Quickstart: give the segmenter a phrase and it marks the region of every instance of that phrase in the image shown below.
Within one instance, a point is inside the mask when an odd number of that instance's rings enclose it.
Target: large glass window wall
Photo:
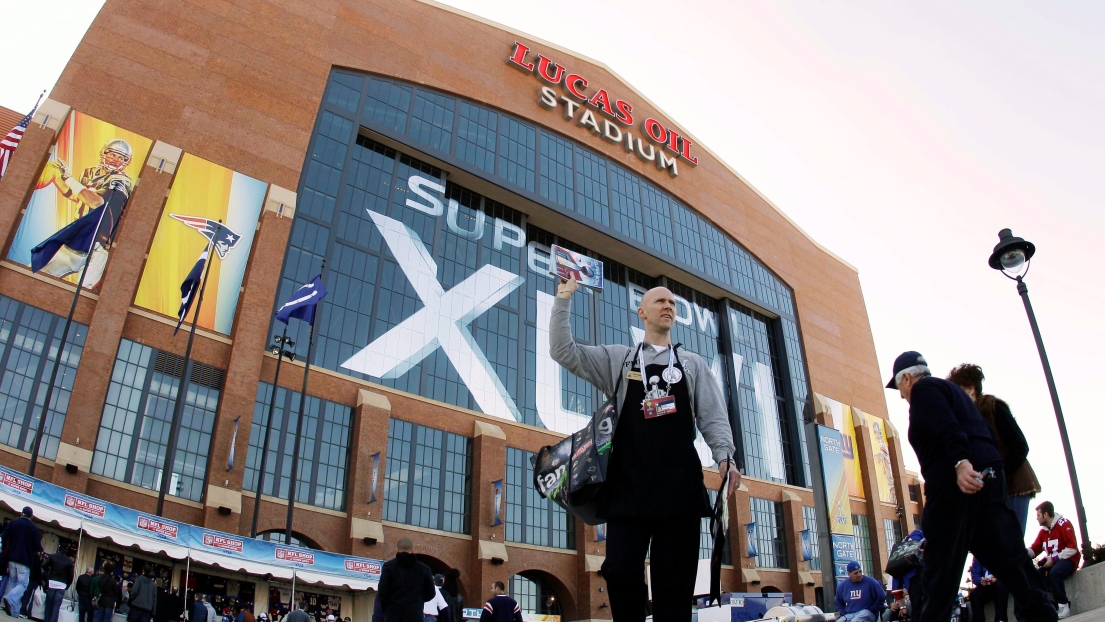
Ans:
[[[276,304],[317,273],[326,258],[325,280],[331,293],[316,322],[316,350],[312,364],[447,403],[565,433],[575,431],[603,398],[594,388],[555,365],[548,354],[548,323],[556,283],[548,274],[550,245],[557,244],[606,260],[606,287],[603,292],[583,291],[573,299],[572,334],[582,343],[636,343],[644,333],[634,310],[644,290],[663,283],[679,296],[679,319],[672,338],[703,357],[721,382],[727,397],[746,475],[799,485],[809,482],[800,420],[809,396],[790,290],[731,239],[687,205],[613,161],[567,138],[475,103],[400,82],[335,70],[319,115],[299,192],[303,200],[292,230]],[[710,297],[670,278],[643,274],[530,222],[524,212],[486,197],[453,180],[442,163],[479,175],[531,202],[539,203],[713,283],[767,314],[735,301]],[[289,336],[301,341],[305,327],[292,326]],[[698,447],[705,464],[713,462],[701,440]]]
[[[243,490],[256,492],[265,429],[270,433],[262,494],[287,500],[291,480],[296,482],[296,502],[341,511],[345,509],[345,492],[349,455],[348,444],[351,436],[353,411],[350,407],[308,395],[303,404],[304,421],[300,443],[300,451],[297,476],[291,477],[301,393],[278,387],[273,403],[273,384],[259,383],[250,432],[249,447],[243,483]],[[269,420],[270,402],[273,408],[271,426]]]
[[[124,338],[120,343],[106,397],[91,467],[92,473],[156,491],[160,490],[162,473],[174,407],[185,364],[184,358]],[[224,371],[205,364],[193,362],[181,417],[168,494],[194,501],[202,500],[214,423],[225,376]]]
[[[457,533],[470,533],[470,518],[472,458],[472,441],[467,437],[391,418],[389,425],[389,432],[384,491],[383,520]]]
[[[65,322],[64,318],[4,296],[0,295],[0,400],[0,443],[28,452],[32,451],[49,378],[54,367]],[[71,325],[59,366],[44,429],[45,442],[38,447],[42,458],[55,459],[74,381],[88,327],[75,321]]]
[[[532,452],[508,447],[506,451],[506,541],[565,549],[575,549],[575,520],[559,505],[540,496],[533,485],[533,468],[531,464]]]

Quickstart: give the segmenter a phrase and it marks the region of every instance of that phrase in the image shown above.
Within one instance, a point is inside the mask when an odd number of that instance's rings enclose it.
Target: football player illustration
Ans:
[[[126,140],[116,138],[106,142],[99,152],[100,162],[98,166],[86,168],[77,176],[72,175],[69,164],[59,158],[50,161],[47,165],[44,175],[64,197],[78,205],[78,218],[97,208],[104,207],[85,277],[84,286],[91,289],[98,285],[107,262],[111,237],[135,186],[135,182],[125,171],[133,158],[133,149]],[[41,271],[60,278],[80,272],[84,264],[87,254],[63,247]]]

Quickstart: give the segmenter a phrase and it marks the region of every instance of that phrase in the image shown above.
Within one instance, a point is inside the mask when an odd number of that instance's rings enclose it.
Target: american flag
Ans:
[[[16,126],[14,126],[0,142],[0,179],[4,176],[8,167],[11,157],[19,145],[22,138],[38,106],[37,102],[35,106]]]

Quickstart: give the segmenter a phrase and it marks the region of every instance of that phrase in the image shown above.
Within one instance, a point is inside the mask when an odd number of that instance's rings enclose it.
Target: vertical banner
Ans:
[[[747,544],[747,557],[752,558],[757,556],[756,537],[756,522],[746,524]]]
[[[812,557],[811,536],[811,532],[807,529],[799,532],[802,552],[802,561],[810,561]]]
[[[856,455],[856,441],[853,408],[840,402],[815,393],[814,403],[818,414],[830,413],[833,423],[833,427],[841,433],[843,456],[846,466],[846,475],[849,495],[854,497],[865,498],[865,493],[862,481],[861,464]]]
[[[866,419],[870,422],[868,427],[876,468],[875,474],[879,490],[879,500],[885,503],[898,504],[894,487],[895,483],[893,473],[888,438],[885,427],[886,421],[869,415]]]
[[[503,486],[503,480],[500,479],[493,482],[492,485],[493,489],[494,519],[491,526],[498,526],[502,524],[501,515],[502,490]]]
[[[605,541],[606,537],[606,523],[601,523],[596,528],[596,542],[600,542]]]
[[[226,467],[228,471],[233,469],[235,458],[235,451],[236,439],[239,427],[240,420],[241,416],[235,418],[234,423],[234,428],[230,444],[230,449],[228,454],[227,467]]]
[[[822,425],[816,425],[820,453],[820,464],[830,524],[831,554],[834,567],[834,576],[840,581],[847,575],[846,568],[847,563],[855,559],[855,539],[849,502],[843,437],[839,431]]]
[[[373,464],[371,480],[370,497],[368,503],[370,504],[376,502],[376,495],[379,471],[380,451],[372,455]]]
[[[31,249],[76,220],[103,205],[104,231],[110,231],[109,223],[117,224],[136,185],[138,176],[146,159],[152,140],[74,110],[66,120],[51,149],[49,158],[40,175],[7,255],[8,260],[29,267],[31,263]],[[85,252],[74,252],[64,246],[40,272],[52,275],[76,284],[86,256]],[[96,239],[84,285],[89,290],[97,290],[109,256],[109,239]]]
[[[265,183],[186,153],[178,168],[147,259],[135,299],[135,305],[171,317],[176,317],[180,304],[180,285],[206,245],[212,241],[214,252],[204,302],[197,326],[227,335],[231,333],[240,290],[267,188]]]

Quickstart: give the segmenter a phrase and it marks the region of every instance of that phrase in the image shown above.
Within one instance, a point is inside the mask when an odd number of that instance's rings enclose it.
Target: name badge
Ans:
[[[645,419],[651,419],[675,413],[677,409],[675,398],[673,395],[663,397],[648,399],[643,402],[643,414]]]
[[[627,379],[631,381],[641,381],[642,379],[641,372],[632,370],[627,373]]]

